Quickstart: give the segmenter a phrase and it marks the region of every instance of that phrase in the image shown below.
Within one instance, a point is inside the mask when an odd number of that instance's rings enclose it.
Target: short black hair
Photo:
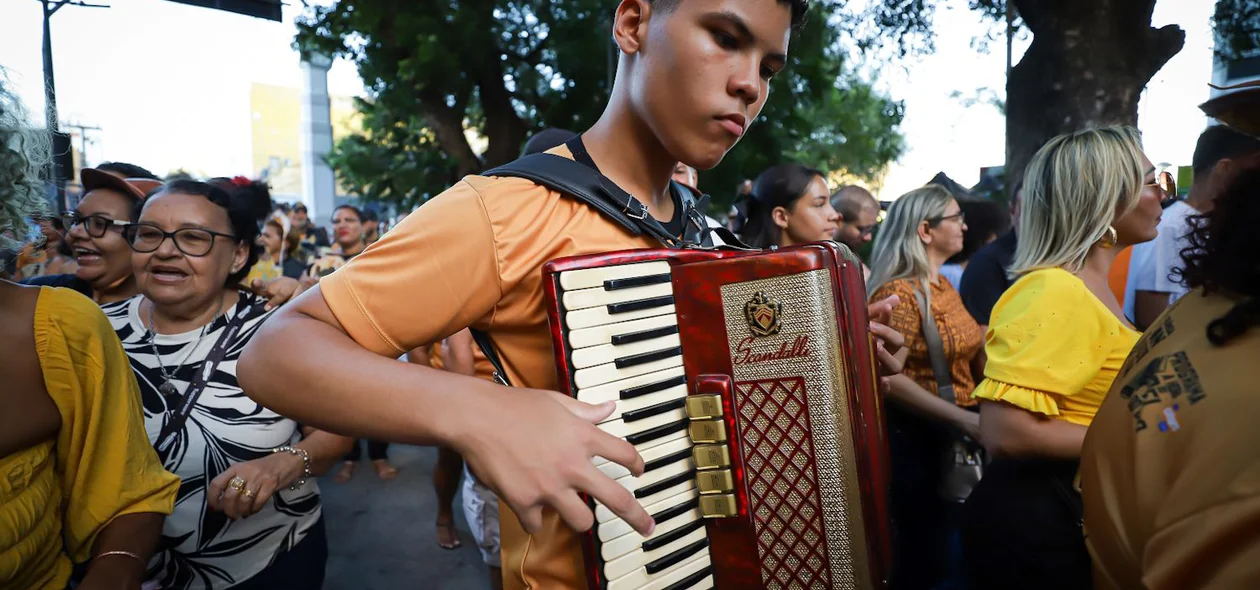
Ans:
[[[1207,128],[1198,139],[1192,159],[1192,169],[1196,179],[1206,178],[1221,160],[1234,158],[1260,152],[1260,140],[1223,125],[1215,125]]]
[[[226,288],[238,285],[247,276],[259,257],[261,246],[257,245],[257,239],[260,233],[260,226],[253,216],[247,199],[235,196],[215,185],[194,180],[176,180],[167,183],[145,202],[163,194],[183,194],[203,197],[223,209],[228,215],[233,234],[237,243],[245,243],[249,248],[249,254],[245,265],[236,272],[228,275],[225,282]]]
[[[800,27],[805,23],[805,18],[809,8],[809,0],[778,0],[779,4],[789,6],[791,10],[791,23],[794,28]],[[658,11],[664,14],[668,14],[674,10],[682,0],[649,0],[649,3]]]
[[[160,181],[161,179],[148,170],[140,166],[123,162],[107,162],[96,166],[95,169],[120,174],[127,178],[141,178]]]
[[[948,259],[949,263],[959,264],[969,259],[970,256],[985,246],[991,237],[995,238],[1005,233],[1010,228],[1010,216],[1003,206],[991,200],[971,198],[956,198],[965,219],[966,229],[963,240],[963,249]]]
[[[336,212],[343,209],[347,209],[353,212],[356,216],[360,223],[363,223],[366,219],[362,210],[355,206],[347,204],[341,205],[335,208],[332,213],[332,217],[336,217]]]
[[[524,145],[522,152],[522,156],[545,152],[565,143],[577,135],[576,133],[565,129],[555,128],[546,128],[529,138]]]
[[[860,215],[863,209],[867,207],[874,207],[877,212],[880,207],[877,199],[866,189],[857,185],[846,185],[833,193],[830,200],[832,206],[843,218],[846,223],[853,223]]]
[[[758,248],[766,248],[777,245],[781,236],[781,229],[773,223],[772,214],[776,207],[791,208],[796,201],[803,196],[807,187],[815,178],[824,176],[822,172],[794,162],[788,162],[771,167],[758,176],[754,183],[751,197],[747,200],[747,217],[742,229],[742,238],[748,245]]]
[[[251,214],[261,224],[271,214],[274,209],[269,187],[266,181],[260,180],[253,180],[242,177],[229,178],[225,177],[217,177],[209,180],[208,182],[226,191],[234,197],[244,200],[249,206]]]
[[[1253,327],[1260,326],[1260,267],[1255,262],[1255,253],[1260,250],[1260,232],[1256,232],[1256,220],[1260,218],[1260,198],[1255,197],[1260,188],[1260,155],[1253,155],[1239,161],[1224,174],[1214,177],[1211,184],[1213,208],[1209,212],[1191,217],[1191,229],[1187,236],[1188,246],[1181,251],[1184,268],[1172,271],[1191,289],[1202,288],[1205,293],[1225,293],[1239,300],[1229,312],[1208,324],[1207,333],[1208,340],[1218,346],[1224,345]]]

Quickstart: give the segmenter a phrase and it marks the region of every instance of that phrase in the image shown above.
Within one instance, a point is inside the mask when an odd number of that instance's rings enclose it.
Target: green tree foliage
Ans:
[[[367,199],[410,209],[462,177],[514,159],[528,135],[547,126],[583,131],[597,120],[608,98],[617,53],[610,40],[612,5],[606,0],[342,0],[330,6],[308,7],[298,21],[297,47],[306,55],[315,53],[346,58],[357,66],[368,95],[357,104],[363,115],[363,132],[338,141],[329,159],[343,186]],[[879,94],[845,67],[838,20],[827,18],[841,3],[834,0],[815,2],[809,23],[794,39],[790,68],[773,83],[771,96],[762,116],[719,168],[701,174],[701,185],[721,206],[729,202],[738,182],[787,157],[809,165],[872,178],[903,151],[903,140],[897,129],[903,113],[901,104]],[[476,146],[465,131],[470,130],[485,143]]]
[[[1227,60],[1253,56],[1260,54],[1260,0],[1217,0],[1213,21],[1216,34],[1221,41],[1218,45],[1218,56]]]
[[[969,7],[1002,24],[1003,36],[1025,27],[1033,38],[1025,54],[1009,71],[1004,107],[1007,118],[1006,177],[1011,186],[1023,177],[1023,167],[1041,145],[1055,135],[1088,127],[1116,124],[1137,124],[1137,108],[1143,89],[1156,72],[1184,46],[1185,34],[1178,26],[1170,25],[1157,29],[1150,25],[1156,0],[968,0]],[[860,23],[878,23],[878,27],[856,27],[866,33],[858,43],[905,57],[932,49],[933,19],[940,0],[874,0],[866,12],[849,17]],[[1221,0],[1232,3],[1254,4],[1257,0]]]

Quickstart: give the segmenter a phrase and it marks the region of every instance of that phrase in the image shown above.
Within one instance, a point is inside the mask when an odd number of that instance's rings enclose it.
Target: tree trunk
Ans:
[[[518,115],[512,102],[512,96],[505,86],[503,69],[498,52],[494,52],[486,59],[478,83],[481,105],[485,118],[484,130],[488,143],[484,161],[487,168],[498,166],[513,161],[520,155],[521,147],[526,139],[527,129],[524,123]]]
[[[1137,125],[1140,95],[1148,82],[1184,45],[1185,33],[1174,24],[1155,30],[1150,25],[1155,0],[1013,0],[1034,36],[1028,51],[1010,73],[1007,86],[1007,184],[1010,191],[1023,178],[1026,165],[1037,150],[1054,136],[1081,129],[1116,124]]]
[[[473,150],[467,139],[464,126],[465,106],[458,104],[454,108],[447,106],[442,97],[421,96],[420,100],[424,118],[433,132],[441,149],[456,162],[456,178],[481,172],[485,165]]]

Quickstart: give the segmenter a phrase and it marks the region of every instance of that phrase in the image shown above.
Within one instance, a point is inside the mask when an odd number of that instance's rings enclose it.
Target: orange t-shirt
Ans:
[[[1133,248],[1131,247],[1126,247],[1117,254],[1109,271],[1108,278],[1109,287],[1121,307],[1124,308],[1125,304],[1125,295],[1129,269]]]
[[[394,357],[472,326],[489,333],[511,383],[523,387],[554,390],[558,387],[551,337],[543,303],[542,264],[559,257],[659,246],[651,237],[633,235],[589,206],[524,179],[469,176],[417,210],[362,254],[320,282],[320,290],[337,319],[358,344],[381,355]],[[581,552],[577,534],[567,527],[553,510],[546,513],[541,531],[528,536],[511,510],[501,510],[501,554],[506,588],[581,588],[585,586]],[[571,157],[563,145],[550,153]]]

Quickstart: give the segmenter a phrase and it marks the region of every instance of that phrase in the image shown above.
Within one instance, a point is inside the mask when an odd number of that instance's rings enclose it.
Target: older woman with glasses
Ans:
[[[261,323],[271,315],[265,300],[236,288],[256,259],[257,225],[243,202],[234,201],[224,190],[196,181],[174,181],[146,201],[137,221],[123,231],[133,251],[134,278],[141,295],[103,308],[129,356],[140,387],[148,435],[165,467],[183,479],[175,510],[163,527],[161,548],[149,568],[164,589],[267,588],[318,589],[322,583],[327,551],[317,484],[312,480],[348,449],[348,439],[303,427],[251,401],[238,386],[234,371],[240,354]]]
[[[131,252],[122,234],[124,228],[131,222],[134,209],[147,193],[162,185],[160,181],[139,178],[125,179],[97,169],[85,168],[79,173],[84,192],[74,211],[65,215],[63,221],[67,234],[65,238],[78,266],[73,274],[50,275],[26,280],[23,284],[68,287],[87,295],[100,304],[112,303],[134,296],[137,290],[131,267]]]

